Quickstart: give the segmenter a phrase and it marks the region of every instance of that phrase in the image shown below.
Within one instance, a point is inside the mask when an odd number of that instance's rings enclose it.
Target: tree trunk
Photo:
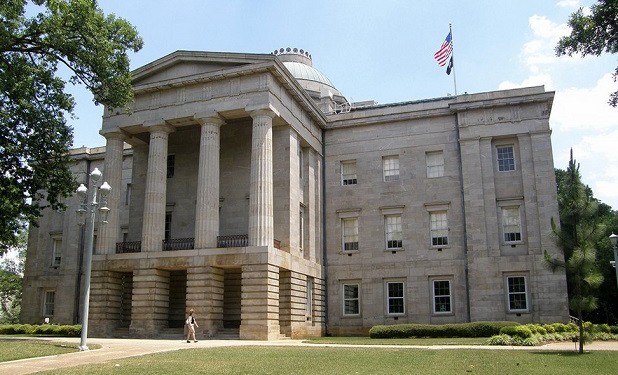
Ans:
[[[579,354],[583,354],[584,352],[583,348],[584,346],[584,339],[583,318],[583,314],[582,309],[578,309],[578,316],[579,336]]]

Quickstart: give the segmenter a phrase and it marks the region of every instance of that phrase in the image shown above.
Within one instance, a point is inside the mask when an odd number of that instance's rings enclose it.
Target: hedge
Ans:
[[[503,327],[520,325],[516,322],[504,321],[498,321],[496,322],[480,322],[438,325],[424,324],[377,325],[372,327],[369,332],[370,338],[394,338],[427,337],[431,338],[462,337],[490,337],[494,335],[498,335]]]
[[[38,335],[61,336],[77,337],[81,335],[81,325],[65,325],[47,324],[41,325],[19,324],[0,324],[0,334],[8,335],[15,334]]]

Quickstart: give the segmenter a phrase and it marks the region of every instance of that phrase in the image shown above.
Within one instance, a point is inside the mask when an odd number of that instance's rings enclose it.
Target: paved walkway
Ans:
[[[229,340],[202,340],[196,343],[176,340],[115,339],[93,338],[88,340],[88,345],[101,345],[100,349],[43,357],[33,358],[0,363],[0,374],[18,375],[35,373],[41,371],[63,368],[87,364],[107,362],[123,358],[191,348],[206,348],[240,346],[289,346],[360,347],[356,345],[310,344],[297,340],[267,341]],[[433,350],[456,349],[518,350],[524,350],[575,351],[575,345],[570,342],[564,342],[535,347],[476,346],[462,345],[427,346],[382,345],[378,346],[363,346],[377,349],[382,348],[413,348]],[[618,342],[604,342],[598,341],[585,346],[586,351],[602,350],[607,351],[618,351]],[[40,338],[44,341],[79,344],[80,338]],[[29,338],[7,338],[11,340],[23,340]]]

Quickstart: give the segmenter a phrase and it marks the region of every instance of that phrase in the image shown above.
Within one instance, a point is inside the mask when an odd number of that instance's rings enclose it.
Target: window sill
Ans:
[[[441,251],[445,249],[449,249],[452,247],[449,245],[446,245],[442,246],[432,246],[431,245],[430,250],[434,250]]]
[[[360,314],[356,314],[352,315],[353,314],[345,315],[346,314],[342,315],[342,319],[357,319],[361,318],[361,316]]]
[[[358,254],[361,252],[358,250],[343,250],[339,252],[342,255],[346,255],[350,256],[354,254]]]
[[[402,251],[405,251],[405,248],[388,248],[384,250],[384,252],[388,252],[395,253]]]
[[[440,317],[453,316],[455,315],[454,312],[450,311],[451,312],[433,312],[432,315],[434,317]]]

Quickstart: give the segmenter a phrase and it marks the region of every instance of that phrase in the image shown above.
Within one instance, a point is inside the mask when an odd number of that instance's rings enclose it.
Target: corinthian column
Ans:
[[[196,207],[195,224],[195,249],[203,248],[216,247],[219,228],[219,198],[220,176],[219,172],[220,168],[220,126],[225,123],[217,114],[210,114],[205,117],[198,115],[194,116],[201,126],[199,162]]]
[[[106,139],[106,150],[104,164],[104,179],[112,188],[107,199],[107,207],[111,208],[108,214],[108,222],[99,226],[98,245],[96,251],[99,254],[111,254],[115,253],[115,245],[119,235],[119,205],[122,188],[122,167],[123,157],[124,135],[119,132],[111,132],[103,134]]]
[[[146,125],[150,133],[150,139],[148,155],[148,164],[144,197],[144,208],[142,234],[142,251],[148,252],[162,250],[162,242],[164,238],[165,226],[166,192],[167,182],[166,177],[167,165],[168,143],[169,133],[173,131],[173,128],[163,123],[158,123],[154,125]]]
[[[272,140],[272,119],[279,114],[269,107],[265,109],[259,109],[249,112],[253,119],[251,164],[249,210],[249,246],[273,246],[273,176],[272,163],[273,159]]]

